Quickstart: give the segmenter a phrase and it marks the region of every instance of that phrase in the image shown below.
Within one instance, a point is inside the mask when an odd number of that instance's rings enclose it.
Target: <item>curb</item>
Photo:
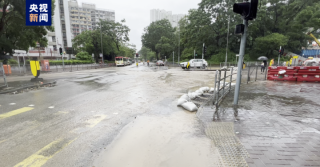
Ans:
[[[30,88],[39,87],[51,84],[55,84],[58,82],[54,81],[52,82],[45,83],[41,85],[31,85],[17,88],[8,90],[6,91],[0,91],[0,94],[5,94],[15,92],[21,90]]]

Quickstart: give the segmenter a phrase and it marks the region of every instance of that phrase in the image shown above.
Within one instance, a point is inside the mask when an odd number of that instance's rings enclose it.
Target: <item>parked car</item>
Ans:
[[[157,66],[164,66],[164,62],[162,60],[158,60],[156,63]]]
[[[127,61],[127,65],[131,65],[133,63],[131,61]]]
[[[181,69],[192,68],[206,68],[208,65],[207,61],[204,59],[192,59],[188,62],[184,62],[180,63],[180,66],[183,68]],[[187,68],[187,66],[189,62],[189,66]]]

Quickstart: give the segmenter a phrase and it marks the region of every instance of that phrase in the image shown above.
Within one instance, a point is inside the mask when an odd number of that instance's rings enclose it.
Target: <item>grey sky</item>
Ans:
[[[130,39],[130,43],[135,44],[137,51],[141,48],[142,44],[141,43],[141,37],[144,28],[150,24],[150,9],[162,9],[168,11],[172,11],[172,14],[188,14],[189,9],[197,8],[201,0],[142,0],[113,0],[109,1],[103,0],[78,0],[79,5],[83,2],[92,3],[96,4],[96,8],[109,9],[114,10],[115,12],[116,21],[121,21],[119,20],[125,19],[127,24],[131,30],[129,34]]]

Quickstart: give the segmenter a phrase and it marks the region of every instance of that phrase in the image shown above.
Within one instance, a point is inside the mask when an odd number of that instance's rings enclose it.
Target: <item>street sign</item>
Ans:
[[[98,54],[101,56],[99,57],[102,57],[102,53]]]
[[[238,57],[241,55],[237,54],[235,55]]]

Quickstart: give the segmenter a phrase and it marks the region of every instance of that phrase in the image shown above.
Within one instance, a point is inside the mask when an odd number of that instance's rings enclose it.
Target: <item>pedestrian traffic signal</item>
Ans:
[[[233,6],[233,12],[237,13],[243,16],[245,20],[252,20],[256,18],[258,4],[258,0],[251,0],[251,2],[249,2],[235,3]]]
[[[280,47],[279,54],[282,55],[284,54],[284,47]]]
[[[59,51],[60,55],[62,55],[63,51],[62,53],[62,48],[60,46]]]

